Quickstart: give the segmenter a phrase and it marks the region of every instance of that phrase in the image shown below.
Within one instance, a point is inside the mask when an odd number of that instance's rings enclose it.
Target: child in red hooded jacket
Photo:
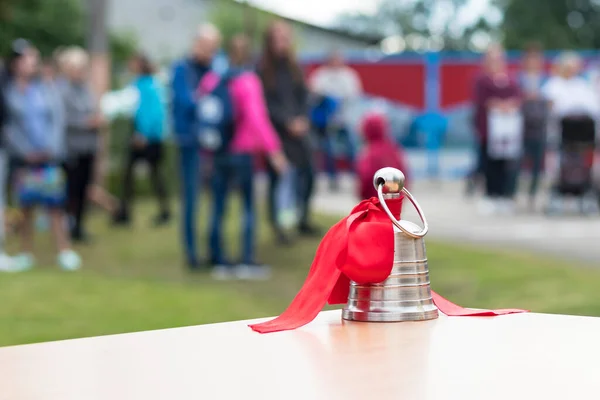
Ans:
[[[401,148],[392,139],[390,135],[389,123],[384,114],[372,112],[366,115],[363,119],[361,129],[365,144],[358,158],[356,167],[359,180],[359,195],[361,199],[368,199],[372,197],[377,197],[377,192],[373,186],[373,177],[376,171],[385,167],[392,167],[400,170],[405,174],[407,184],[409,177],[409,173],[405,155]]]

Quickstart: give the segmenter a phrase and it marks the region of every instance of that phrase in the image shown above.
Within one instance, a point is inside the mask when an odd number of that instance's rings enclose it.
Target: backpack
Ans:
[[[196,109],[197,111],[196,116],[198,120],[198,139],[202,148],[213,153],[221,153],[227,151],[234,135],[235,130],[234,107],[230,89],[231,80],[238,75],[230,72],[220,77],[214,74],[208,74],[204,76],[200,83],[198,90],[199,96]]]
[[[328,96],[322,95],[324,96],[318,96],[315,100],[314,105],[311,111],[311,121],[315,127],[323,129],[327,128],[327,127],[335,115],[339,108],[339,103],[334,97]]]

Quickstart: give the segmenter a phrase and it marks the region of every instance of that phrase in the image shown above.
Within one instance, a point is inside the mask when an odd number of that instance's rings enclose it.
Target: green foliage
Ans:
[[[348,31],[362,34],[388,36],[401,35],[406,42],[404,47],[408,50],[463,50],[480,47],[482,40],[489,41],[494,30],[493,23],[489,19],[487,14],[467,23],[457,23],[465,14],[469,5],[469,0],[415,0],[409,1],[383,0],[378,10],[374,15],[356,14],[346,14],[341,16],[338,21],[338,27]]]
[[[16,38],[22,37],[31,40],[39,49],[43,55],[48,56],[57,46],[72,45],[84,45],[83,28],[84,14],[79,0],[21,0],[19,1],[5,1],[0,24],[0,53],[4,55],[9,51],[10,43]]]
[[[10,50],[10,43],[17,38],[25,38],[31,40],[44,56],[50,56],[57,47],[73,45],[85,46],[85,13],[80,0],[22,0],[16,1],[0,0],[0,55],[6,55]],[[131,56],[136,46],[135,38],[130,35],[122,34],[112,34],[110,38],[110,48],[114,62],[118,64],[123,62]]]
[[[252,7],[247,4],[237,1],[221,0],[216,2],[210,14],[209,20],[218,27],[223,36],[224,43],[227,43],[235,34],[245,33],[251,40],[252,45],[254,49],[259,48],[262,42],[262,34],[270,20],[274,19],[275,15]]]
[[[502,26],[506,46],[510,48],[520,48],[529,41],[534,41],[538,42],[548,49],[596,49],[600,47],[600,37],[597,33],[600,29],[600,2],[596,0],[579,0],[575,1],[555,0],[505,0],[499,2],[505,11],[504,20]]]
[[[137,41],[136,37],[132,34],[125,32],[121,33],[110,33],[110,45],[111,59],[113,63],[119,66],[124,64],[136,52],[137,48]]]
[[[505,46],[511,49],[520,49],[529,42],[534,41],[538,42],[548,49],[596,49],[600,47],[600,1],[596,0],[490,0],[489,9],[476,19],[464,24],[469,1],[465,0],[384,0],[375,15],[353,14],[342,15],[337,23],[339,27],[356,33],[394,35],[401,35],[406,41],[406,49],[411,50],[436,49],[453,50],[480,49],[492,39],[503,39]],[[438,38],[437,46],[430,46],[432,38]]]

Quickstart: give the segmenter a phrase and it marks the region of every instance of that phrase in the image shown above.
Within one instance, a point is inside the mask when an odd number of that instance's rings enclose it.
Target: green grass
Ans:
[[[302,240],[293,249],[279,248],[272,243],[267,227],[262,225],[258,237],[260,259],[274,267],[274,278],[267,282],[213,282],[206,274],[188,275],[182,265],[177,224],[161,229],[149,228],[149,221],[153,208],[145,202],[137,209],[135,226],[130,229],[111,229],[103,215],[94,215],[89,229],[95,234],[95,244],[80,248],[85,263],[83,271],[65,274],[53,266],[53,253],[50,239],[41,235],[37,248],[42,266],[28,273],[0,275],[0,346],[99,335],[191,325],[275,315],[283,311],[302,284],[319,240]],[[439,293],[462,305],[474,307],[520,307],[542,312],[588,315],[600,315],[600,297],[596,295],[600,282],[600,271],[524,253],[495,251],[428,241],[432,286]],[[319,218],[323,226],[329,226],[335,221],[330,218]],[[228,230],[234,233],[236,220],[232,217]],[[237,236],[230,235],[233,249],[237,248]],[[12,240],[9,247],[14,251],[16,243]]]

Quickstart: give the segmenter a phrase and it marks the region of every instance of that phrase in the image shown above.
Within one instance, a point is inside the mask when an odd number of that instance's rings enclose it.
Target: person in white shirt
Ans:
[[[561,158],[559,171],[560,177],[553,189],[553,194],[581,194],[589,184],[587,174],[581,175],[582,167],[588,168],[587,164],[584,145],[589,144],[593,149],[595,137],[595,130],[600,112],[600,100],[592,83],[580,75],[584,61],[575,53],[569,52],[560,55],[555,66],[556,74],[542,88],[543,95],[550,102],[551,110],[550,138],[555,148],[560,147]],[[558,204],[554,195],[550,202],[548,211],[553,211]],[[582,213],[584,210],[584,196],[580,196]],[[566,148],[570,149],[567,157],[563,152]]]
[[[338,139],[344,142],[350,162],[353,166],[356,147],[352,127],[352,110],[363,92],[361,80],[359,74],[346,64],[342,54],[335,49],[330,54],[325,64],[315,70],[310,77],[309,85],[312,92],[319,99],[327,98],[336,104],[335,110],[332,115],[324,116],[325,120],[318,123],[313,119],[314,126],[321,139],[326,159],[326,167],[330,180],[331,189],[337,189],[337,174],[333,146]]]
[[[559,56],[556,65],[557,74],[548,80],[546,84],[542,87],[542,95],[551,102],[551,113],[555,119],[559,119],[572,116],[585,116],[596,118],[600,113],[600,104],[599,99],[593,87],[590,82],[580,75],[583,64],[582,60],[578,54],[569,52]]]

